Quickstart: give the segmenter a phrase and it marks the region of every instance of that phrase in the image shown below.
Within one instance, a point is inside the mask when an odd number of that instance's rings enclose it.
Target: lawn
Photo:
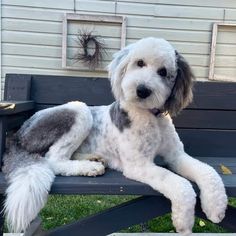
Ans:
[[[134,196],[103,196],[99,195],[93,196],[64,196],[57,195],[53,196],[50,196],[46,207],[42,210],[41,215],[43,222],[44,229],[48,229],[65,224],[75,221],[81,218],[95,213],[110,207],[117,205],[134,198]],[[164,215],[166,216],[156,218],[150,221],[145,225],[147,231],[152,232],[175,232],[171,222],[170,214]],[[227,231],[218,226],[204,220],[196,218],[195,225],[193,229],[194,232],[227,232]],[[142,232],[142,225],[137,225],[122,231],[126,232]],[[236,198],[231,198],[228,203],[236,208]]]

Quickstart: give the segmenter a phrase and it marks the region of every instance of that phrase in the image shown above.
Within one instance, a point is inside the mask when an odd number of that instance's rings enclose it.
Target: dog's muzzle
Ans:
[[[144,85],[142,84],[141,84],[137,86],[136,93],[139,98],[144,99],[150,96],[152,92],[151,90]]]

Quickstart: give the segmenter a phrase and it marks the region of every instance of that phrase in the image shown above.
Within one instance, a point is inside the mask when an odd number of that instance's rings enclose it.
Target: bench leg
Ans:
[[[44,235],[44,230],[42,228],[42,221],[40,217],[39,216],[33,220],[30,225],[27,229],[25,233],[24,232],[24,236],[39,236]]]
[[[136,224],[142,223],[147,221],[153,218],[164,214],[170,212],[170,201],[162,196],[145,196],[130,201],[112,208],[106,210],[102,212],[86,218],[74,223],[56,228],[45,233],[44,235],[51,236],[64,236],[66,235],[75,236],[79,235],[88,236],[94,235],[99,236],[104,236]]]

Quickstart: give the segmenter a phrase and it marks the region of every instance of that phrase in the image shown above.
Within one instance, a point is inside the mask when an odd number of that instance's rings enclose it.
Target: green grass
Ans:
[[[98,195],[94,196],[64,196],[57,195],[53,196],[50,196],[46,207],[42,210],[41,215],[43,222],[44,229],[48,229],[75,221],[82,218],[95,213],[122,203],[135,198],[134,196],[102,196]],[[156,218],[146,223],[146,229],[151,232],[174,232],[174,228],[171,222],[170,213],[161,217]],[[199,223],[200,219],[196,218],[194,227],[192,232],[213,232],[211,233],[228,232],[222,228],[207,221],[201,220],[206,224],[201,227]],[[142,225],[137,225],[122,231],[123,232],[142,232]],[[228,201],[230,205],[236,207],[236,198],[232,198]]]

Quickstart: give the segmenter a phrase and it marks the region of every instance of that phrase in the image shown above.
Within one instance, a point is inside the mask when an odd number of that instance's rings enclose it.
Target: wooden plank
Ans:
[[[34,113],[30,112],[23,112],[15,115],[11,115],[7,117],[7,126],[6,130],[8,131],[9,130],[18,129],[30,116]]]
[[[9,115],[13,115],[22,112],[29,111],[34,109],[34,102],[32,101],[1,101],[0,104],[0,116]]]
[[[216,43],[218,28],[217,22],[213,24],[212,35],[211,50],[210,54],[210,58],[209,75],[209,79],[212,80],[214,79],[214,73],[215,59]]]
[[[194,99],[192,103],[189,107],[190,108],[207,109],[217,110],[218,109],[232,110],[236,110],[236,83],[228,82],[230,83],[218,82],[197,82],[196,84],[195,82],[194,93]]]
[[[234,130],[214,130],[182,129],[177,129],[178,135],[179,133],[180,138],[184,144],[185,149],[188,154],[195,156],[212,156],[212,157],[216,156],[235,157],[236,155],[235,143],[236,137],[236,131]]]
[[[3,43],[24,44],[37,45],[58,46],[56,47],[61,46],[61,37],[60,35],[47,33],[48,34],[37,32],[30,32],[20,31],[22,32],[5,30],[2,36],[2,41]],[[196,46],[196,44],[203,47],[208,48],[208,43],[199,41],[194,39],[187,42],[185,41],[183,37],[181,41],[181,35],[178,36],[179,40],[174,40],[174,38],[165,38],[171,42],[171,43],[182,44],[182,45],[186,43],[188,46],[189,49],[191,45],[191,43]],[[108,48],[113,48],[117,49],[120,47],[119,42],[120,44],[120,39],[116,38],[108,38],[104,37],[104,39],[105,43]],[[74,35],[69,35],[68,38],[68,46],[71,47],[75,47],[77,44],[75,40],[74,39]],[[133,38],[127,39],[127,44],[134,43],[139,39],[141,38],[135,37]],[[186,53],[190,52],[191,51],[186,51]],[[42,36],[43,38],[45,40],[42,40]],[[161,37],[161,34],[158,36]]]
[[[182,30],[180,35],[179,30],[175,29],[170,29],[148,28],[144,28],[128,27],[127,38],[129,39],[133,39],[137,40],[141,38],[150,36],[159,37],[165,38],[167,40],[187,42],[204,43],[210,43],[210,36],[209,32],[204,31]],[[47,37],[52,36],[56,37],[59,41],[61,37],[61,28],[59,23],[55,22],[51,22],[47,23],[42,21],[38,22],[19,20],[16,20],[11,24],[6,19],[4,25],[5,25],[4,29],[3,40],[8,42],[13,41],[17,41],[13,39],[7,39],[8,32],[4,32],[9,30],[9,33],[14,32],[18,34],[18,39],[24,36],[19,34],[28,34],[28,35],[32,34],[36,36],[36,34],[42,35],[48,34]],[[96,23],[96,30],[100,30],[98,33],[104,37],[116,38],[120,38],[119,32],[116,28],[110,31],[112,32],[107,31],[101,27]],[[16,26],[22,23],[25,27],[23,29]],[[230,38],[228,43],[234,44],[234,40]],[[44,45],[46,40],[43,38]],[[53,32],[53,35],[50,31],[50,28]],[[219,39],[220,41],[224,39]]]
[[[2,62],[3,67],[15,67],[28,68],[32,68],[30,74],[33,74],[37,72],[33,72],[38,69],[44,69],[44,71],[51,70],[49,69],[56,70],[62,70],[61,63],[61,59],[57,58],[36,57],[30,56],[7,55],[6,55],[2,55],[3,60],[3,64]],[[202,77],[206,78],[208,70],[207,67],[195,66],[193,64],[192,68],[197,78]],[[74,61],[76,60],[69,60],[68,58],[68,64],[71,64],[71,67],[81,73],[84,68],[84,64]],[[103,70],[103,73],[106,73],[105,69],[104,69],[108,64],[111,61],[102,61],[100,66],[92,72],[96,72]],[[63,74],[68,75],[68,72],[64,70]],[[91,70],[87,71],[91,73]],[[46,72],[42,73],[46,75]]]
[[[150,196],[145,197],[141,197],[108,209],[94,215],[85,218],[77,222],[67,225],[56,228],[45,233],[45,236],[63,236],[67,234],[71,236],[77,236],[80,231],[80,235],[87,236],[95,235],[98,236],[103,236],[113,232],[115,232],[133,225],[145,222],[153,218],[164,214],[171,211],[171,209],[169,200],[162,196],[158,197]]]
[[[46,76],[34,75],[32,81],[32,92],[31,97],[36,103],[49,104],[61,104],[69,101],[80,100],[87,103],[89,105],[104,105],[112,103],[114,99],[111,93],[110,84],[107,79],[99,78],[89,78],[50,76]],[[62,92],[62,90],[67,92]]]
[[[217,46],[216,50],[216,54],[217,56],[222,55],[232,56],[236,56],[236,46],[233,44],[229,45],[231,44],[221,44]]]
[[[36,57],[44,57],[61,58],[61,48],[54,46],[39,45],[29,44],[22,44],[2,43],[2,52],[3,56],[8,55],[31,56]],[[207,55],[203,55],[204,51],[199,48],[204,47],[198,44],[192,45],[193,49],[188,51],[186,50],[190,48],[190,44],[185,48],[181,43],[177,43],[175,46],[180,53],[193,65],[203,66],[207,66],[208,61],[209,57]],[[236,47],[224,47],[229,53],[232,49],[231,55],[219,55],[216,59],[227,60],[223,65],[227,66],[229,63],[233,64],[234,60],[234,52],[236,54]],[[104,61],[112,61],[112,54],[116,53],[120,48],[110,48],[105,50],[107,55],[104,55]],[[81,48],[75,45],[74,45],[67,48],[68,54],[68,58],[73,59],[76,51]],[[199,53],[198,50],[202,50]]]
[[[226,67],[215,67],[215,76],[214,78],[216,79],[218,75],[227,76],[225,77],[230,77],[232,78],[231,83],[234,79],[235,82],[236,74],[236,67],[224,68]]]
[[[3,43],[2,55],[11,55],[40,57],[42,57],[61,58],[61,48],[53,46],[34,45],[18,44],[13,44]],[[68,59],[74,59],[76,53],[80,47],[72,46],[74,47],[68,47],[67,50],[68,55]],[[113,54],[119,50],[117,49],[109,49],[107,50],[103,60],[109,62],[112,60],[112,54]]]
[[[68,20],[85,21],[99,22],[114,23],[121,24],[123,21],[123,17],[121,16],[108,16],[94,15],[78,14],[70,13],[66,13],[66,17]],[[82,1],[80,1],[80,9],[81,7]],[[86,5],[87,5],[89,1],[86,0]],[[113,5],[115,4],[113,3],[112,3]]]
[[[174,117],[174,123],[177,128],[186,128],[205,129],[236,129],[236,111],[216,110],[211,110],[189,109],[185,109],[176,117]]]
[[[16,0],[11,0],[11,2],[10,2],[7,0],[2,0],[2,4],[4,5],[8,5],[26,7],[40,8],[53,9],[63,9],[63,11],[68,10],[73,10],[73,0],[62,1],[58,1],[58,3],[56,4],[52,1],[53,2],[46,0],[42,0],[35,2],[34,0],[33,2],[30,0],[21,0],[20,2]]]
[[[236,20],[236,9],[232,9],[230,6],[230,9],[225,9],[225,19],[228,20]]]
[[[232,82],[236,82],[236,74],[235,72],[235,76],[229,75],[223,75],[215,74],[214,76],[214,80],[219,81]],[[236,70],[235,71],[236,73]]]
[[[36,68],[53,69],[62,69],[61,64],[61,59],[57,58],[53,58],[25,56],[4,55],[3,58],[2,63],[3,61],[3,66],[7,66],[26,67]],[[78,70],[83,70],[84,68],[83,64],[81,63],[76,63],[76,61],[74,60],[70,60],[70,63]],[[102,61],[101,64],[101,68],[103,68],[103,69],[107,66],[108,62]]]
[[[3,66],[2,68],[3,74],[9,74],[7,73],[18,74],[42,74],[53,75],[64,76],[68,76],[68,72],[64,70],[60,69],[54,69],[50,68],[50,69],[37,68],[23,67],[7,66]],[[90,71],[92,72],[78,71],[70,71],[70,76],[75,76],[75,77],[79,76],[84,77],[94,77],[107,78],[107,73],[103,72],[98,72]]]
[[[215,58],[215,67],[223,67],[228,68],[226,67],[231,68],[229,67],[234,68],[235,68],[236,64],[236,57],[234,56],[230,56],[226,55],[220,56],[217,55]],[[236,46],[235,44],[235,48],[236,50]]]
[[[8,74],[6,77],[5,87],[4,100],[8,101],[15,100],[21,101],[25,101],[30,99],[31,80],[31,75],[16,75],[12,76]]]
[[[158,4],[169,5],[189,6],[199,6],[204,7],[225,8],[225,7],[232,8],[236,8],[236,2],[233,0],[222,1],[208,0],[209,1],[202,0],[198,0],[197,2],[194,0],[154,0],[148,0],[148,3]],[[147,3],[147,1],[145,0],[119,0],[120,2],[124,2],[141,3]]]
[[[67,64],[67,29],[68,31],[67,23],[68,23],[66,14],[64,14],[62,24],[62,53],[61,51],[62,55],[62,68],[65,68]]]
[[[168,18],[141,16],[131,15],[130,17],[129,15],[128,26],[131,27],[137,27],[154,28],[158,27],[159,28],[170,29],[195,30],[206,31],[210,31],[211,29],[211,25],[212,25],[211,21],[198,20],[193,18],[189,19],[177,18],[172,18],[166,17]]]
[[[110,84],[108,80],[103,78],[92,78],[60,76],[32,75],[33,78],[32,87],[33,94],[31,99],[35,100],[36,103],[49,104],[61,104],[68,101],[79,99],[85,102],[88,101],[88,105],[102,105],[111,103],[113,100],[110,89]],[[194,89],[194,101],[188,108],[195,109],[227,110],[236,110],[236,83],[211,82],[196,82]],[[17,75],[17,81],[24,81],[20,79],[27,75]],[[7,75],[11,77],[15,77],[15,75]],[[64,93],[65,90],[71,92]],[[93,93],[93,97],[89,96]]]
[[[76,0],[76,9],[82,11],[82,12],[86,12],[86,11],[91,13],[92,12],[99,12],[113,14],[115,13],[115,2],[113,1],[104,1],[98,0],[100,1],[92,0],[94,1],[88,0]],[[95,6],[97,7],[94,7]]]
[[[37,103],[48,104],[61,104],[68,101],[79,99],[85,102],[88,101],[88,105],[99,105],[108,104],[112,102],[113,98],[111,94],[109,81],[106,79],[100,78],[93,78],[53,76],[33,75],[32,91],[33,91],[32,99]],[[194,109],[200,109],[223,110],[236,110],[236,83],[210,82],[196,82],[194,90],[194,102],[188,107]],[[19,79],[20,78],[26,75],[17,75]],[[16,76],[14,75],[7,75],[12,77]],[[71,92],[64,93],[65,90]],[[90,96],[92,93],[94,97]]]
[[[31,8],[19,6],[5,5],[3,5],[2,8],[2,16],[3,18],[28,19],[34,20],[53,21],[60,22],[62,21],[62,17],[65,10],[63,8],[61,11],[59,10],[56,11],[52,9],[48,9],[46,12],[45,9],[35,8]]]
[[[44,230],[42,228],[42,221],[40,217],[38,215],[30,224],[26,231],[24,232],[24,236],[39,236],[44,234]]]
[[[147,4],[143,4],[118,2],[117,7],[117,14],[143,15],[161,17],[177,17],[186,18],[207,19],[222,20],[223,18],[223,9],[212,8],[210,11],[209,8],[204,8],[196,6],[195,7],[179,6],[167,5]]]
[[[160,196],[161,194],[153,189],[148,185],[125,178],[121,173],[113,170],[107,169],[103,176],[91,177],[72,176],[68,177],[58,176],[56,177],[51,189],[50,193],[53,194],[96,194],[119,195],[147,195]],[[228,196],[232,197],[236,197],[236,174],[228,175],[223,175],[220,173],[226,189]],[[4,193],[7,187],[7,183],[4,177],[3,173],[0,173],[0,193]],[[198,188],[194,184],[194,189],[199,192]],[[222,162],[226,166],[228,166],[227,161]]]
[[[218,26],[234,26],[235,28],[236,24],[236,23],[223,22],[219,22],[218,24],[217,22]]]
[[[206,129],[222,129],[227,130],[236,129],[236,122],[235,124],[236,116],[236,111],[230,111],[198,110],[185,110],[181,112],[181,114],[174,118],[174,123],[176,128],[185,128]],[[51,107],[53,107],[53,105],[45,104],[36,104],[35,109],[37,111]]]
[[[135,27],[141,27],[156,28],[154,27],[163,28],[175,28],[182,29],[197,30],[210,31],[212,23],[211,21],[205,21],[201,20],[201,21],[194,19],[170,18],[158,18],[143,16],[129,16],[128,26]],[[59,10],[55,11],[47,9],[47,11],[39,9],[31,8],[27,8],[15,6],[5,6],[5,4],[2,8],[2,13],[4,18],[24,19],[35,20],[55,22],[61,22],[62,18],[63,12]],[[104,8],[98,13],[103,14]],[[78,5],[78,11],[80,8]]]

